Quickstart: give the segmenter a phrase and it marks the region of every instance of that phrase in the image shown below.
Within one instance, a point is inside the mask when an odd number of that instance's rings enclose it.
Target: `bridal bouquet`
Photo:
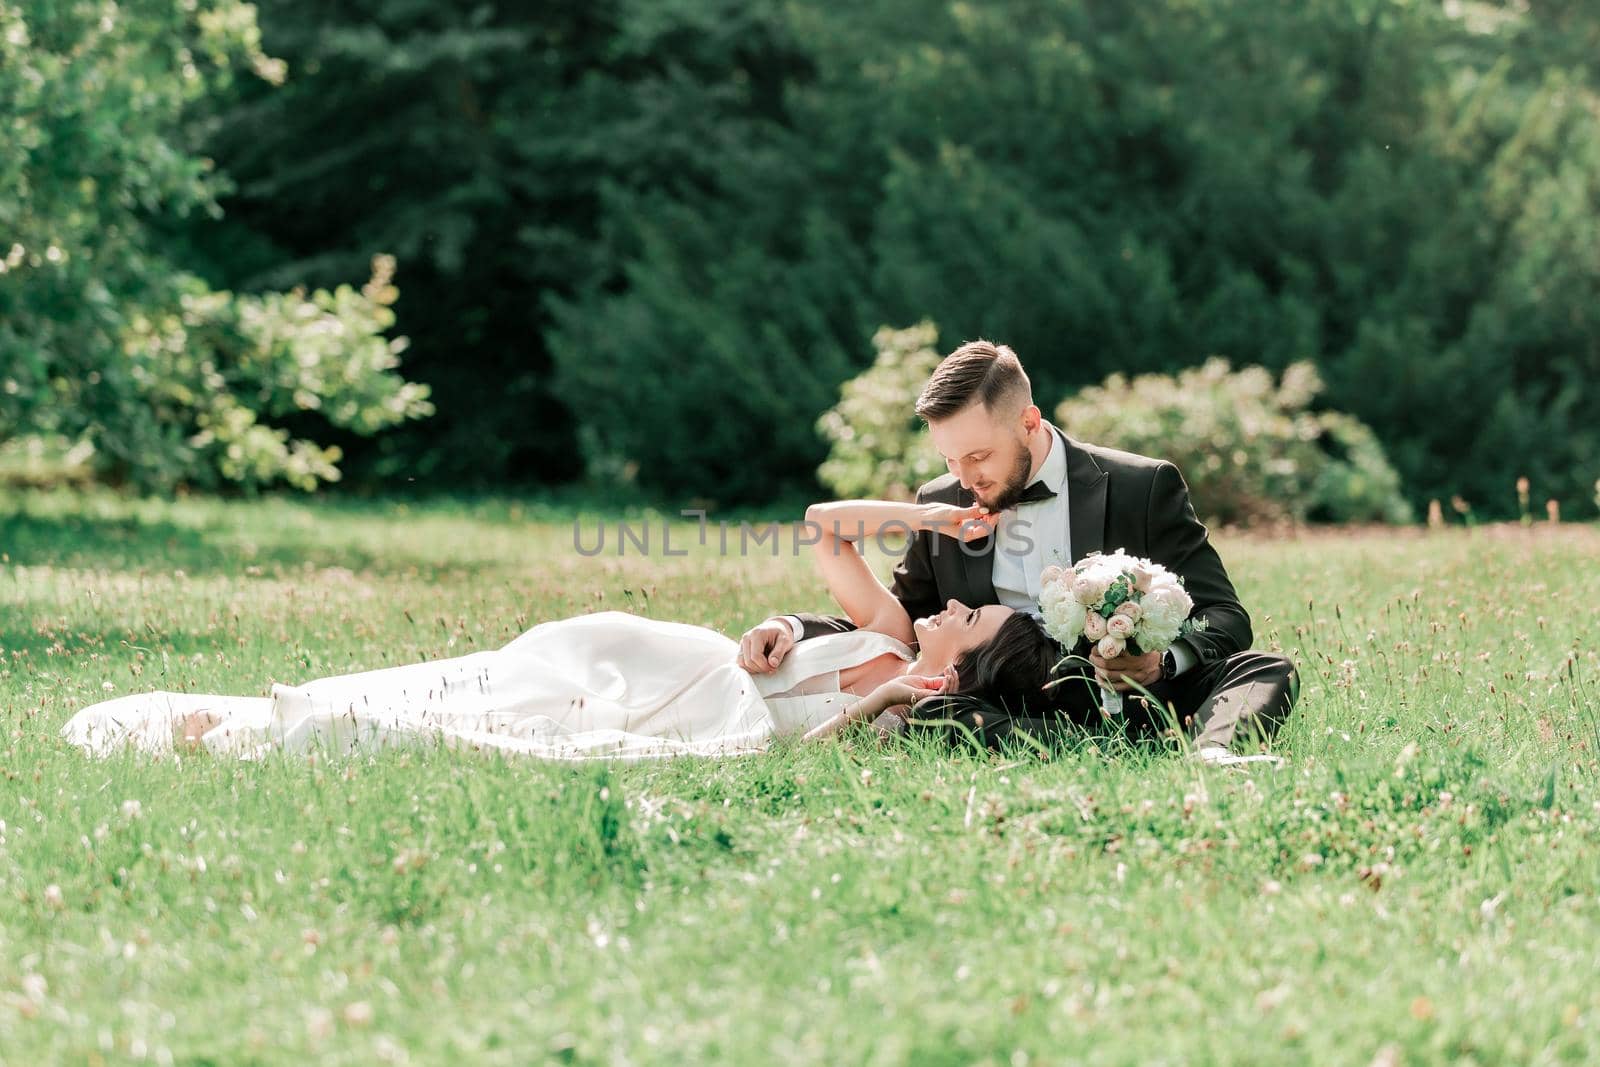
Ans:
[[[1166,650],[1176,639],[1198,627],[1188,618],[1194,604],[1178,577],[1157,563],[1119,551],[1107,554],[1092,553],[1071,567],[1051,566],[1042,571],[1040,603],[1046,631],[1073,655],[1086,655],[1091,648],[1107,660],[1128,653],[1136,655]],[[1102,709],[1107,716],[1121,713],[1122,693],[1105,687],[1102,691]]]

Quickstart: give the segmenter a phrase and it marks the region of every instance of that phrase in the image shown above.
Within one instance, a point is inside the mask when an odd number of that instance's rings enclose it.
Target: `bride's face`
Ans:
[[[913,630],[918,642],[919,652],[924,662],[951,665],[961,654],[994,638],[1006,618],[1013,613],[1013,609],[1002,605],[989,605],[979,608],[971,608],[952,598],[940,614],[913,621]]]

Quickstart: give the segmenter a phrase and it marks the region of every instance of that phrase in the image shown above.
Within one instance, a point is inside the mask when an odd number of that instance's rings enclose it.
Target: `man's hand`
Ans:
[[[1147,689],[1161,679],[1161,652],[1152,652],[1141,655],[1122,655],[1108,660],[1100,656],[1097,650],[1091,650],[1088,658],[1095,668],[1097,677],[1102,682],[1121,692],[1133,691],[1133,682]]]
[[[770,673],[778,668],[795,643],[793,633],[787,621],[774,616],[745,633],[741,641],[738,666],[753,674]]]

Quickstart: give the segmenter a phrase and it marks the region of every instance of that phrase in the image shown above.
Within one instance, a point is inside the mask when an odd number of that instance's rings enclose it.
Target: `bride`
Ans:
[[[268,698],[152,692],[105,701],[77,712],[61,730],[64,738],[98,756],[128,746],[157,754],[188,746],[252,759],[270,751],[348,751],[425,742],[563,760],[742,754],[762,750],[775,736],[830,736],[846,725],[938,695],[1000,704],[1022,701],[1045,685],[1058,651],[1035,617],[998,604],[973,609],[953,600],[937,615],[914,620],[873,574],[853,543],[888,527],[918,528],[965,540],[987,535],[993,519],[978,508],[876,501],[844,501],[812,506],[807,518],[822,529],[813,549],[832,594],[859,629],[797,642],[779,664],[754,664],[736,641],[708,628],[608,611],[540,623],[499,650],[273,687]]]

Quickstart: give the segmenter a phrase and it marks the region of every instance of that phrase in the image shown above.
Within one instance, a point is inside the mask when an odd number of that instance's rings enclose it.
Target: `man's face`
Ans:
[[[981,402],[974,402],[952,416],[929,422],[930,437],[947,463],[948,469],[959,478],[962,486],[975,494],[978,503],[991,511],[999,511],[1014,505],[1025,487],[1032,468],[1032,457],[1028,448],[1029,428],[1038,429],[1039,410],[1031,405],[1019,414],[1009,415],[988,411]]]

